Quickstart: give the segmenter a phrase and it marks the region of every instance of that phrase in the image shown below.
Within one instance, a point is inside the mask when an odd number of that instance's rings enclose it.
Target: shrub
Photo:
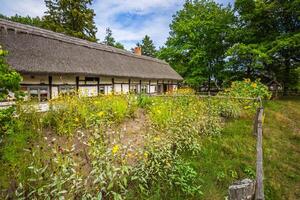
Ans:
[[[261,83],[259,79],[253,82],[249,79],[244,79],[244,81],[238,81],[232,82],[231,87],[224,90],[226,91],[218,93],[218,95],[231,97],[237,97],[241,99],[235,99],[233,98],[232,101],[240,105],[238,106],[241,107],[245,109],[246,110],[254,111],[260,105],[258,101],[254,99],[256,99],[259,97],[263,100],[267,100],[271,98],[271,92],[269,92],[268,87]],[[249,99],[245,99],[248,98],[253,98],[253,100]]]
[[[220,94],[233,97],[253,98],[257,98],[260,97],[263,99],[269,99],[271,98],[271,94],[268,89],[268,87],[261,83],[260,80],[257,80],[253,82],[249,79],[244,79],[244,81],[238,81],[232,82],[231,87],[226,89],[225,90],[224,92],[220,93]]]

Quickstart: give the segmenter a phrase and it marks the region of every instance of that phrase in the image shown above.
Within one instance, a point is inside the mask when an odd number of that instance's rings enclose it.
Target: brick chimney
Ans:
[[[141,56],[142,55],[142,51],[141,47],[135,47],[134,50],[134,54],[137,55]]]

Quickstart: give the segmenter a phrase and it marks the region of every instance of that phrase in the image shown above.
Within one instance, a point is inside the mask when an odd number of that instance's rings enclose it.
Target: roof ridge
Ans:
[[[104,44],[93,42],[92,42],[82,39],[70,36],[63,33],[60,33],[45,29],[38,27],[33,26],[12,21],[0,18],[0,27],[2,24],[2,27],[7,28],[14,28],[16,31],[25,32],[25,33],[35,35],[52,39],[57,40],[64,42],[82,46],[95,49],[109,52],[119,54],[126,56],[155,62],[165,64],[169,64],[164,61],[159,59],[141,55],[136,55],[126,50],[124,50],[109,46]]]

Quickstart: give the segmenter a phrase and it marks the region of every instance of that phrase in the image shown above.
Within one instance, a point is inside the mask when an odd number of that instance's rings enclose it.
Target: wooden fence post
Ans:
[[[263,159],[262,138],[263,114],[264,110],[262,106],[258,108],[254,121],[254,135],[256,136],[257,140],[256,151],[257,149],[256,168],[256,181],[253,181],[249,179],[245,179],[241,181],[239,181],[235,183],[229,187],[229,199],[232,200],[249,200],[254,198],[256,200],[264,200],[263,176]]]
[[[263,114],[263,107],[261,107],[260,110],[258,117],[257,132],[257,152],[256,171],[256,186],[255,199],[258,200],[264,200],[264,196],[263,179],[263,158],[262,139],[262,132]]]
[[[255,192],[255,180],[245,179],[244,180],[235,182],[234,184],[229,187],[229,200],[252,200],[254,196]]]

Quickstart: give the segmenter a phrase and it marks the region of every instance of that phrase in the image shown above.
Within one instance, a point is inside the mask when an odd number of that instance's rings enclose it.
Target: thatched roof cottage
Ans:
[[[21,85],[23,90],[28,92],[29,96],[37,98],[42,101],[56,97],[60,93],[68,93],[76,90],[89,96],[97,95],[101,93],[105,94],[113,92],[118,93],[126,93],[130,91],[152,93],[160,93],[172,90],[177,87],[178,81],[182,81],[182,77],[178,74],[165,62],[161,60],[140,55],[140,49],[136,49],[137,54],[105,45],[91,42],[43,29],[1,19],[0,20],[0,43],[9,53],[7,60],[10,65],[16,70],[22,74],[23,78]]]

